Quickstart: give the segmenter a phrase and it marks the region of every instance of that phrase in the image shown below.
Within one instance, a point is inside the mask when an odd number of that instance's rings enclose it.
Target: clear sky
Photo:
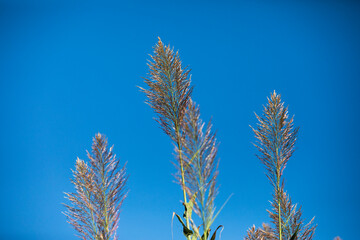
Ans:
[[[249,125],[257,124],[253,112],[260,113],[267,97],[274,90],[281,94],[300,129],[296,152],[285,170],[286,188],[293,201],[302,205],[304,217],[309,220],[314,216],[318,225],[315,238],[325,240],[339,235],[344,239],[355,239],[358,234],[360,209],[359,143],[360,129],[360,4],[352,1],[218,1],[108,1],[36,1],[0,1],[0,105],[1,109],[0,168],[0,239],[50,240],[75,239],[74,232],[61,212],[65,210],[61,203],[66,201],[63,192],[71,192],[73,188],[69,181],[77,156],[86,160],[86,149],[90,149],[92,138],[97,132],[105,133],[122,162],[128,162],[130,193],[123,206],[118,234],[122,240],[171,240],[171,218],[173,210],[181,214],[181,190],[173,181],[172,144],[153,119],[154,113],[144,102],[146,97],[138,89],[147,73],[147,61],[158,36],[179,50],[183,63],[192,69],[193,99],[200,104],[203,119],[207,121],[212,115],[214,127],[218,130],[220,169],[219,179],[220,193],[215,203],[220,206],[230,194],[235,193],[214,224],[223,224],[225,228],[221,236],[224,240],[242,239],[250,226],[267,222],[272,190],[260,161],[255,156],[254,137]],[[174,240],[183,239],[179,224],[174,222]]]

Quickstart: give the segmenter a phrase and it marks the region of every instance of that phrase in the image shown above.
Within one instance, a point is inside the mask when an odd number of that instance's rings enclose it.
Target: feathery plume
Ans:
[[[181,132],[181,126],[183,119],[192,91],[190,84],[191,81],[188,69],[183,67],[178,52],[174,52],[169,46],[164,46],[160,38],[159,39],[157,44],[154,48],[154,53],[151,57],[151,60],[148,64],[150,70],[148,78],[145,78],[144,82],[148,85],[148,89],[140,88],[147,96],[146,103],[150,105],[153,108],[157,115],[157,120],[164,132],[168,135],[177,143],[180,141]]]
[[[216,181],[218,174],[218,166],[219,162],[216,157],[217,153],[217,146],[215,134],[212,130],[212,125],[210,121],[205,128],[205,124],[200,117],[200,110],[198,105],[190,99],[188,107],[186,110],[183,125],[182,145],[183,147],[183,157],[185,165],[185,169],[186,189],[190,199],[194,198],[194,211],[202,220],[202,224],[204,232],[204,239],[207,239],[210,231],[210,227],[216,217],[214,201],[218,193],[218,189],[216,185]],[[177,150],[179,160],[180,155],[178,148]],[[178,176],[179,182],[181,180]]]
[[[262,240],[261,236],[261,232],[258,228],[257,230],[254,224],[252,227],[248,229],[247,234],[247,236],[245,236],[245,240],[260,240],[260,239]]]
[[[157,115],[157,121],[165,133],[173,140],[175,145],[179,152],[179,158],[181,177],[180,185],[182,186],[184,200],[183,203],[184,205],[188,204],[185,183],[184,161],[182,155],[183,148],[181,139],[183,134],[183,130],[182,128],[184,115],[189,102],[192,91],[192,87],[190,85],[191,80],[189,75],[190,71],[183,67],[177,51],[176,53],[168,46],[164,46],[160,38],[159,39],[157,44],[154,48],[154,52],[148,65],[150,70],[148,78],[145,78],[144,82],[148,85],[148,89],[140,88],[147,96],[146,103],[150,105],[153,108]],[[186,216],[186,228],[190,229],[190,218]]]
[[[175,176],[183,191],[184,198],[183,203],[185,210],[183,216],[185,223],[180,216],[174,213],[182,225],[184,234],[188,240],[200,239],[207,240],[210,233],[210,227],[218,213],[214,214],[215,209],[214,204],[214,200],[217,194],[216,182],[218,161],[216,158],[217,150],[217,146],[215,136],[211,129],[211,123],[204,130],[204,124],[200,118],[199,108],[191,99],[191,94],[193,89],[190,85],[190,72],[187,68],[183,68],[178,52],[175,53],[169,46],[165,46],[160,39],[154,49],[154,52],[148,65],[150,70],[149,77],[144,79],[149,89],[139,88],[146,94],[147,98],[146,103],[152,107],[157,115],[156,119],[163,130],[174,142],[177,161],[175,165],[180,172]],[[199,228],[194,223],[192,219],[192,210],[202,219],[204,233],[200,235]],[[215,239],[216,233],[215,229],[212,239]]]
[[[259,116],[255,114],[258,121],[256,129],[252,128],[258,141],[255,145],[260,152],[257,156],[265,166],[267,172],[267,176],[274,189],[273,200],[272,205],[273,209],[269,213],[275,227],[273,230],[274,239],[295,239],[308,240],[312,239],[316,226],[312,226],[313,218],[308,224],[304,224],[301,218],[301,206],[298,210],[295,204],[293,205],[290,198],[284,191],[284,180],[282,176],[287,163],[294,151],[294,147],[297,138],[298,128],[294,128],[293,117],[289,118],[288,113],[288,109],[281,100],[281,97],[274,91],[268,99],[268,103],[263,110],[263,116]]]
[[[71,182],[75,185],[75,193],[64,193],[72,204],[66,205],[67,211],[64,213],[67,217],[69,222],[75,229],[79,233],[78,237],[85,240],[105,240],[116,239],[116,230],[118,226],[120,208],[127,195],[126,186],[127,176],[125,170],[125,166],[120,167],[119,160],[112,151],[113,147],[108,148],[107,138],[99,133],[93,138],[92,153],[87,153],[89,160],[89,164],[84,162],[83,160],[77,159]]]
[[[254,224],[247,232],[247,236],[245,238],[245,240],[274,240],[276,239],[273,233],[273,229],[268,225],[264,223],[263,224],[262,228],[257,228],[257,230]]]

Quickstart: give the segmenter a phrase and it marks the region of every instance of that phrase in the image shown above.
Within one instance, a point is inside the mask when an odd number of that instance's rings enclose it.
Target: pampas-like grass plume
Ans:
[[[66,198],[70,201],[70,205],[65,205],[68,210],[64,213],[67,217],[69,222],[75,229],[78,233],[78,237],[84,240],[104,240],[117,239],[116,234],[116,230],[118,226],[120,209],[123,202],[127,195],[126,188],[127,176],[125,170],[125,164],[121,169],[119,161],[112,151],[113,147],[108,148],[108,143],[106,138],[98,132],[93,139],[92,149],[91,153],[87,152],[89,163],[84,162],[83,160],[77,159],[71,182],[75,185],[75,193],[66,193]]]
[[[260,153],[258,157],[265,166],[267,172],[267,176],[274,190],[272,205],[272,209],[269,213],[275,228],[259,228],[258,230],[250,229],[248,235],[254,237],[249,239],[295,239],[308,240],[312,239],[316,226],[312,225],[313,219],[307,224],[304,224],[301,215],[301,209],[292,204],[291,200],[284,190],[284,185],[283,172],[287,163],[294,151],[294,147],[299,129],[294,127],[293,118],[289,118],[288,113],[288,109],[281,100],[281,97],[274,91],[268,99],[268,104],[264,107],[263,116],[256,115],[258,122],[257,127],[253,130],[258,141],[255,145]]]
[[[207,239],[210,232],[210,227],[217,216],[215,213],[215,208],[214,201],[218,193],[218,189],[216,185],[216,181],[218,174],[218,165],[219,161],[216,157],[217,153],[217,146],[215,134],[212,130],[212,123],[208,123],[205,128],[205,124],[201,119],[199,106],[190,99],[183,123],[183,134],[182,139],[183,153],[183,157],[185,164],[185,168],[186,190],[191,199],[194,199],[194,211],[202,219],[203,233],[203,239]],[[180,154],[178,148],[177,150],[179,160]],[[191,225],[195,230],[196,226]],[[181,180],[178,176],[179,182]]]
[[[186,109],[192,92],[192,87],[190,87],[190,71],[183,67],[177,51],[176,53],[168,46],[164,46],[160,39],[154,49],[154,55],[151,56],[151,60],[148,64],[150,70],[148,78],[145,78],[145,82],[149,88],[147,89],[140,88],[147,96],[147,102],[154,110],[157,114],[157,120],[165,133],[171,137],[174,142],[178,145],[180,144],[181,132],[181,127]]]
[[[184,161],[181,153],[183,149],[182,142],[183,129],[182,128],[184,116],[189,102],[192,90],[189,83],[191,82],[189,74],[190,71],[183,67],[177,51],[176,53],[168,46],[164,46],[164,45],[159,37],[158,43],[154,48],[154,55],[151,56],[152,61],[150,61],[148,65],[150,70],[149,77],[145,79],[145,83],[148,85],[148,89],[140,88],[147,95],[147,103],[153,108],[157,115],[157,120],[163,130],[173,141],[179,152],[179,157],[181,177],[181,185],[183,190],[184,204],[187,205],[187,197],[185,183]],[[190,221],[189,217],[186,217],[186,227],[190,228]]]
[[[262,228],[257,228],[257,230],[254,224],[247,232],[247,237],[246,235],[245,240],[262,240],[275,239],[275,236],[273,235],[273,231],[270,226],[264,223],[263,224]]]
[[[210,233],[210,227],[216,217],[215,211],[214,200],[217,194],[216,179],[218,173],[217,168],[218,162],[216,158],[217,148],[215,136],[211,129],[211,124],[208,124],[204,132],[204,124],[200,118],[200,113],[199,108],[191,99],[192,88],[190,85],[190,79],[189,70],[183,68],[178,52],[174,52],[169,46],[165,46],[160,39],[154,49],[154,53],[148,65],[150,69],[149,77],[145,79],[148,89],[140,88],[147,96],[147,103],[153,108],[157,115],[157,120],[163,130],[174,142],[177,160],[177,164],[175,164],[179,171],[176,177],[183,191],[183,204],[185,208],[184,216],[185,224],[179,215],[175,214],[183,227],[183,232],[187,239],[191,240],[198,239],[207,240]],[[196,226],[192,218],[192,210],[202,219],[203,234],[200,234],[199,227]],[[216,231],[214,231],[213,236],[215,240]]]

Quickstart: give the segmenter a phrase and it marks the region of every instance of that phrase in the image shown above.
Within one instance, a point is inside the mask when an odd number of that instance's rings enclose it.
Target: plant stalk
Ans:
[[[180,138],[180,134],[178,125],[176,125],[177,142],[179,153],[180,166],[182,183],[183,192],[184,202],[185,206],[187,203],[187,196],[185,186],[185,176],[183,164],[182,154],[182,150]],[[186,219],[186,226],[189,230],[190,228],[190,223],[189,218],[186,211],[185,217]],[[186,237],[190,240],[190,236],[188,237]]]
[[[277,186],[276,193],[278,200],[278,213],[279,231],[279,240],[282,240],[282,229],[281,212],[281,207],[280,186],[280,167],[278,153],[278,146],[277,146],[276,147],[276,154],[277,168]],[[276,145],[277,145],[277,134],[276,135]]]

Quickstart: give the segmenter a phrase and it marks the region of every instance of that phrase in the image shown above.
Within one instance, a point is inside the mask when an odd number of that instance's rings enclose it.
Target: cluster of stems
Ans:
[[[210,234],[212,225],[228,199],[215,214],[215,199],[218,193],[217,180],[219,162],[217,156],[218,143],[210,121],[207,125],[200,117],[200,108],[192,99],[193,88],[191,84],[190,70],[182,66],[178,52],[174,52],[169,46],[165,46],[160,37],[149,62],[149,76],[143,80],[148,88],[139,88],[145,93],[147,98],[146,102],[156,113],[156,119],[162,129],[171,139],[175,147],[177,173],[175,177],[182,189],[184,212],[182,216],[174,213],[183,228],[183,233],[187,240],[215,240],[217,231],[221,225]],[[308,223],[304,224],[301,215],[301,211],[284,190],[284,183],[283,172],[294,151],[298,130],[293,123],[293,118],[288,117],[288,109],[281,100],[280,96],[274,91],[269,98],[261,116],[255,114],[258,121],[257,127],[253,128],[257,141],[255,145],[259,152],[257,156],[265,166],[267,176],[274,190],[272,208],[269,212],[274,228],[266,224],[259,228],[250,227],[245,240],[312,240],[316,226],[312,225],[313,219]],[[79,237],[85,240],[105,240],[116,239],[116,230],[118,226],[120,208],[127,195],[126,188],[127,177],[124,166],[120,167],[119,161],[108,146],[107,140],[102,134],[96,134],[93,140],[92,151],[88,154],[89,164],[82,160],[77,159],[72,181],[75,187],[76,193],[65,193],[71,204],[66,206],[67,210],[66,215],[70,224],[77,230]],[[201,221],[201,225],[196,225],[192,216],[193,211]]]

